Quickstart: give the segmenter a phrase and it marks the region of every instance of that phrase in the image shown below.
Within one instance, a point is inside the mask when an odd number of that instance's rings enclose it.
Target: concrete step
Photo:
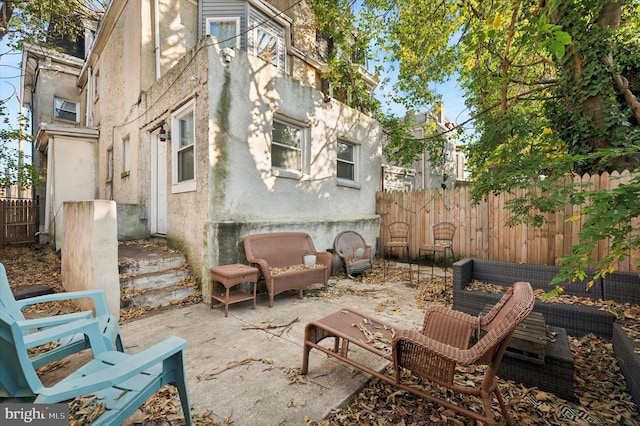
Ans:
[[[157,272],[139,274],[137,275],[125,275],[121,274],[120,279],[121,290],[141,290],[154,289],[171,286],[187,279],[192,275],[191,271],[186,264],[184,264],[177,268],[172,268]]]
[[[143,290],[132,292],[124,292],[121,301],[121,308],[126,309],[137,308],[146,306],[157,307],[178,303],[183,300],[193,295],[197,289],[195,286],[174,286],[148,290]]]
[[[190,269],[186,263],[186,258],[182,253],[170,250],[160,244],[148,242],[136,242],[119,245],[119,265],[121,292],[121,308],[134,308],[146,306],[155,307],[163,306],[180,301],[193,295],[198,289]]]
[[[119,272],[121,275],[138,275],[164,271],[168,269],[176,268],[186,263],[186,257],[182,253],[167,249],[167,248],[157,244],[150,244],[138,243],[140,244],[119,245],[118,252]]]

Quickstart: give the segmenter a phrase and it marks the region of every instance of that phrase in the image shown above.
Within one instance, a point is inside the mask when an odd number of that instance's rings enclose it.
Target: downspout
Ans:
[[[94,91],[95,77],[93,74],[93,68],[90,66],[88,69],[88,75],[90,76],[88,80],[87,89],[86,87],[87,94],[86,96],[87,102],[85,110],[85,122],[87,127],[93,127],[93,113]]]
[[[153,0],[154,15],[154,43],[155,65],[155,70],[156,80],[159,80],[161,76],[160,61],[160,37],[159,22],[160,18],[159,9],[159,0]]]
[[[54,192],[53,188],[54,182],[54,175],[53,171],[55,166],[53,150],[53,145],[54,141],[52,137],[47,135],[49,139],[47,145],[47,175],[46,188],[47,194],[46,198],[49,202],[45,207],[45,226],[44,233],[51,235],[52,233],[55,235],[55,225],[53,228],[53,232],[51,230],[52,212],[55,207]],[[49,242],[53,241],[55,247],[55,240],[50,239]]]

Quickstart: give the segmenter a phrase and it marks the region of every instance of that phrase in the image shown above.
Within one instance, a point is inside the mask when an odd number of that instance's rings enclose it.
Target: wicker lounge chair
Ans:
[[[353,274],[360,274],[365,271],[373,268],[373,261],[372,259],[373,251],[371,246],[366,244],[364,238],[356,232],[352,231],[343,231],[337,235],[334,241],[334,252],[340,257],[348,277],[353,278]]]
[[[373,318],[350,309],[343,309],[320,320],[308,323],[305,329],[303,360],[301,372],[307,374],[310,349],[315,349],[344,362],[394,386],[492,426],[494,422],[490,399],[495,395],[507,424],[512,425],[507,408],[496,381],[496,374],[514,330],[532,311],[534,304],[534,293],[529,283],[517,281],[485,315],[478,317],[441,306],[432,306],[426,309],[423,330],[398,330]],[[481,413],[443,399],[429,392],[427,387],[418,387],[402,381],[402,368],[452,391],[475,396],[481,399],[483,406]],[[350,343],[392,361],[396,377],[391,377],[348,357]],[[468,386],[454,379],[456,366],[486,365],[481,384]],[[391,348],[380,349],[372,335],[391,339]],[[333,349],[318,343],[327,338],[334,338]],[[365,328],[369,331],[358,333]],[[475,343],[470,346],[473,336]]]
[[[514,284],[486,315],[477,317],[447,308],[438,306],[430,307],[426,312],[422,331],[408,330],[399,330],[393,338],[393,361],[396,373],[396,385],[439,404],[491,425],[494,421],[491,409],[491,396],[495,394],[507,424],[511,424],[505,403],[496,382],[496,374],[511,336],[516,328],[532,311],[534,304],[534,294],[529,283],[519,282]],[[457,392],[476,396],[481,398],[485,411],[480,414],[438,398],[422,390],[402,384],[400,372],[403,367],[422,377]],[[479,387],[469,386],[454,382],[454,374],[456,366],[482,365],[487,365],[482,382]],[[474,332],[481,333],[476,343],[469,347],[469,343]]]

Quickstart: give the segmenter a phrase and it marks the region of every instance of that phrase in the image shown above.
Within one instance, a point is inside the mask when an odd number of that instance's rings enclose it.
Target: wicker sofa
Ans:
[[[326,251],[320,252],[316,250],[311,238],[307,233],[299,232],[275,232],[273,233],[254,234],[244,237],[244,247],[247,260],[258,267],[264,279],[269,298],[269,307],[273,306],[275,295],[288,290],[298,290],[300,299],[303,295],[303,290],[310,285],[321,283],[326,290],[333,259],[332,254]],[[310,254],[316,255],[316,264],[312,267],[304,267],[304,256]],[[274,268],[291,269],[283,271],[275,271]]]

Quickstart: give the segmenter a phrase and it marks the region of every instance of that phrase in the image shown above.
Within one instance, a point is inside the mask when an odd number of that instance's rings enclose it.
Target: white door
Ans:
[[[151,217],[151,233],[165,235],[167,231],[167,170],[168,166],[167,161],[167,142],[161,140],[156,133],[153,138],[152,151],[152,172]]]

